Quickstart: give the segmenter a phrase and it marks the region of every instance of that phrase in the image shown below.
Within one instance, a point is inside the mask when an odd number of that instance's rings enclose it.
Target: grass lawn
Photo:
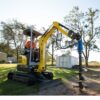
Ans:
[[[38,84],[32,86],[28,86],[25,84],[18,82],[7,80],[7,75],[9,71],[10,71],[16,70],[16,65],[14,64],[0,64],[0,95],[36,95],[38,92],[38,88],[39,90]],[[47,69],[48,71],[53,72],[54,76],[54,78],[61,78],[68,79],[74,75],[75,75],[77,71],[68,69],[64,69],[60,68],[50,67],[48,65]]]
[[[0,95],[33,95],[34,94],[35,95],[36,94],[38,90],[38,86],[36,85],[32,86],[28,86],[25,84],[18,82],[7,80],[7,75],[9,71],[17,70],[16,69],[16,65],[14,64],[0,64]]]
[[[54,78],[54,79],[59,78],[68,79],[76,74],[78,71],[74,69],[69,69],[59,68],[55,68],[55,66],[53,67],[47,67],[47,71],[49,71],[53,72]]]

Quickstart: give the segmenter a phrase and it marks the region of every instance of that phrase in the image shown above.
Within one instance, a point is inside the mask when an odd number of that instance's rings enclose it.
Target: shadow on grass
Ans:
[[[54,76],[54,78],[61,78],[70,79],[68,78],[72,77],[76,75],[78,71],[74,69],[69,69],[65,68],[67,69],[63,68],[58,68],[48,67],[48,70],[52,72],[53,72]]]
[[[38,90],[38,85],[37,84],[35,85],[29,86],[23,83],[18,82],[9,80],[7,80],[1,83],[0,84],[0,95],[36,95]]]
[[[63,72],[65,71],[61,72],[55,72],[55,76],[58,78],[63,78],[68,79],[74,76],[76,73],[68,72]]]
[[[90,78],[97,79],[99,79],[100,81],[100,71],[91,69],[88,69],[88,72],[85,73],[86,76]]]
[[[88,88],[89,89],[93,91],[95,91],[99,93],[100,95],[100,83],[95,82],[93,81],[89,81],[91,82],[87,82],[86,84]]]

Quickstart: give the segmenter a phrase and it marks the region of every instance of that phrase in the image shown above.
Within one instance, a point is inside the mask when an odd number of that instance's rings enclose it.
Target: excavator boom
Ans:
[[[40,55],[40,62],[38,67],[37,72],[41,72],[40,73],[45,70],[45,48],[47,41],[49,38],[50,36],[51,38],[51,35],[55,33],[55,30],[61,31],[60,32],[68,37],[71,37],[69,38],[79,40],[81,37],[79,34],[74,32],[68,28],[61,24],[57,22],[53,22],[53,24],[42,36],[39,41]]]

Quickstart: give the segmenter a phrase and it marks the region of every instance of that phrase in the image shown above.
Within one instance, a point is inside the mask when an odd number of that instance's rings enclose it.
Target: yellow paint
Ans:
[[[66,30],[57,22],[53,22],[53,24],[42,36],[39,40],[39,44],[40,54],[40,60],[37,70],[36,68],[36,72],[40,73],[44,71],[45,69],[45,48],[47,41],[49,38],[50,36],[51,38],[52,34],[54,34],[56,30],[61,32],[63,34],[67,36],[68,36],[68,30]],[[20,55],[18,59],[19,64],[26,65],[27,65],[27,60],[26,56],[22,55]]]
[[[21,65],[27,65],[27,57],[23,55],[19,55],[18,60],[18,64]]]
[[[47,42],[47,41],[51,35],[55,33],[55,30],[57,30],[61,32],[63,34],[67,36],[68,34],[68,32],[63,29],[59,24],[58,22],[53,22],[52,28],[51,26],[48,30],[49,31],[46,31],[40,39],[39,41],[40,55],[40,61],[37,71],[38,72],[42,73],[40,72],[44,71],[45,65],[45,46]]]

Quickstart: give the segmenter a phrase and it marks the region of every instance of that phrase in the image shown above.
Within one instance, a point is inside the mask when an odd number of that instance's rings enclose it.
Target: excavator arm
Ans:
[[[47,41],[51,35],[55,33],[56,30],[61,32],[63,34],[71,38],[72,39],[76,39],[78,41],[78,45],[79,59],[79,66],[80,64],[79,71],[79,86],[81,90],[83,87],[82,82],[81,82],[83,78],[82,75],[82,67],[81,69],[82,63],[82,58],[81,60],[82,56],[81,58],[82,48],[83,48],[82,45],[82,41],[81,36],[77,33],[74,32],[63,25],[57,22],[53,22],[53,24],[42,36],[39,40],[39,47],[40,51],[39,49],[40,55],[40,62],[36,65],[34,67],[29,65],[27,65],[26,60],[27,60],[25,56],[24,55],[19,57],[22,57],[19,59],[22,64],[19,64],[17,67],[17,71],[13,72],[9,72],[8,75],[8,79],[12,80],[16,80],[30,84],[32,84],[39,81],[40,82],[47,79],[49,80],[53,79],[53,73],[51,72],[46,72],[45,69],[46,69],[45,66],[45,48]],[[39,33],[35,31],[33,33],[32,30],[30,35],[30,30],[27,30],[23,33],[26,35],[28,35],[32,37],[32,34],[36,36],[37,36],[41,35]],[[31,49],[30,50],[31,52]],[[30,54],[31,56],[31,53]]]
[[[71,38],[72,39],[74,39],[79,40],[81,37],[79,34],[74,32],[68,28],[61,24],[57,22],[53,22],[53,24],[42,36],[39,41],[40,55],[40,61],[38,67],[37,72],[41,73],[41,72],[45,71],[45,48],[47,41],[49,38],[50,36],[51,38],[51,35],[55,33],[56,30],[60,31],[61,33]]]

